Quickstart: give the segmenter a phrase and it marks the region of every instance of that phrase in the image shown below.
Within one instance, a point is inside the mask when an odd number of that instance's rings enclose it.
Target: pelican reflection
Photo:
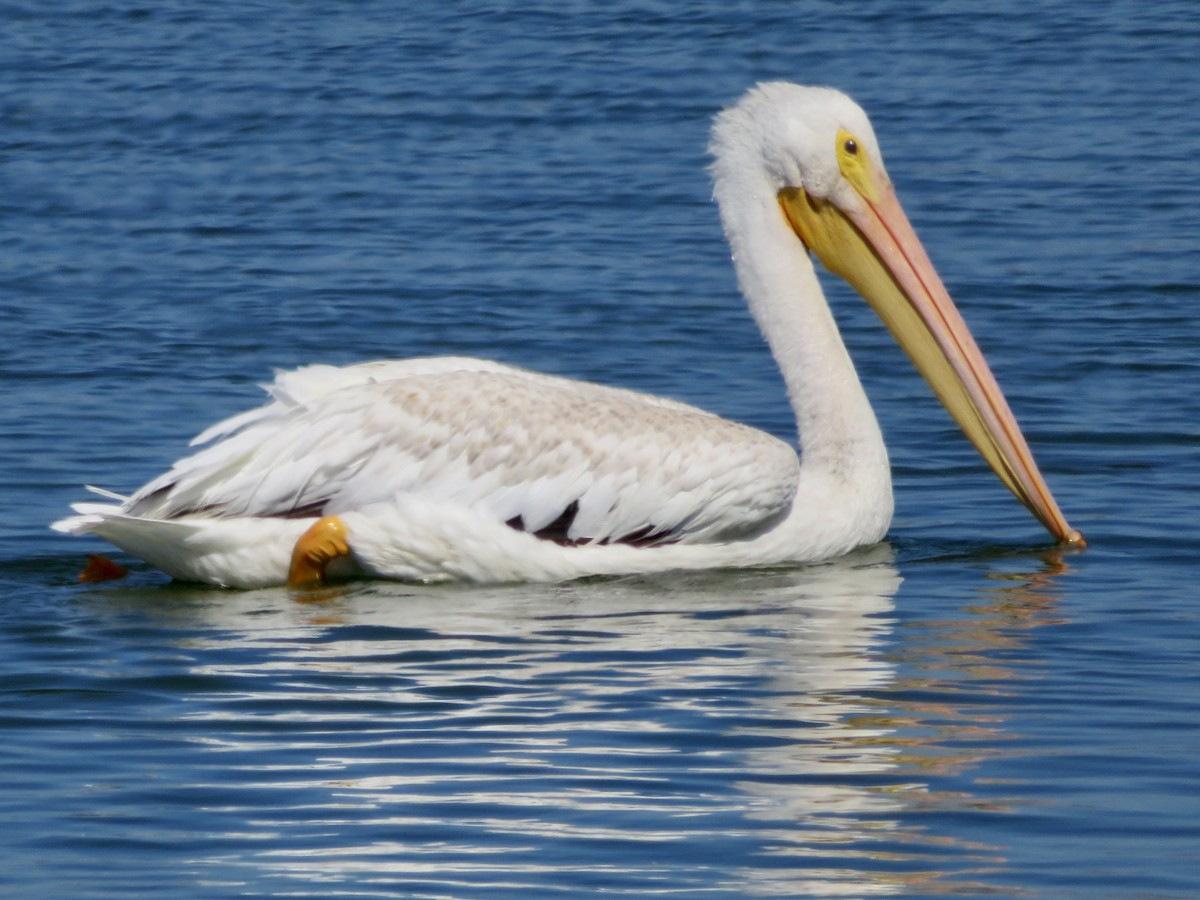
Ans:
[[[1060,562],[986,581],[945,621],[898,626],[894,603],[902,580],[887,547],[819,566],[793,570],[625,578],[564,585],[474,588],[363,584],[305,603],[283,590],[236,593],[182,589],[156,614],[187,622],[194,673],[225,687],[193,698],[187,718],[197,745],[224,769],[222,809],[244,816],[251,833],[243,851],[195,863],[345,887],[367,879],[441,886],[500,883],[536,890],[591,865],[602,865],[606,880],[629,891],[659,883],[746,895],[878,895],[911,891],[916,883],[969,883],[975,872],[1004,866],[1003,848],[966,846],[930,824],[929,810],[973,809],[974,798],[942,790],[939,781],[1004,750],[1005,723],[996,706],[977,702],[989,692],[1020,690],[1020,664],[1011,663],[1023,630],[1052,620]],[[287,841],[298,826],[329,834],[319,853]]]

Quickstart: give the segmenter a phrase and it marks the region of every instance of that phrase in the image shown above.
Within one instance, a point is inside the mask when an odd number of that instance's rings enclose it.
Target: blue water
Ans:
[[[40,3],[0,3],[0,302],[5,339],[0,364],[0,891],[7,897],[836,897],[891,896],[1190,897],[1200,895],[1200,656],[1198,194],[1200,20],[1191,3],[977,4],[616,2],[604,4]],[[888,544],[860,556],[806,569],[469,589],[361,583],[315,598],[179,586],[140,564],[123,583],[76,585],[85,554],[103,548],[46,530],[88,482],[127,492],[166,466],[207,423],[255,403],[274,367],[437,353],[470,353],[679,397],[788,437],[792,426],[775,369],[738,298],[705,174],[708,119],[758,79],[834,83],[868,108],[905,207],[1003,383],[1064,510],[1091,542],[1084,553],[1059,552],[979,462],[863,303],[835,282],[827,287],[890,444],[898,514]]]

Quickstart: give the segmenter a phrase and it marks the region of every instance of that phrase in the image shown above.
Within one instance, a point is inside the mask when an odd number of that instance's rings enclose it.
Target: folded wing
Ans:
[[[775,524],[790,509],[799,469],[796,453],[784,441],[677,402],[475,360],[441,358],[345,367],[312,366],[282,375],[268,388],[274,401],[209,428],[195,443],[213,442],[139,490],[125,505],[126,514],[158,519],[189,517],[313,517],[362,509],[407,493],[471,509],[514,528],[565,544],[624,542],[638,543],[723,541],[752,535]]]

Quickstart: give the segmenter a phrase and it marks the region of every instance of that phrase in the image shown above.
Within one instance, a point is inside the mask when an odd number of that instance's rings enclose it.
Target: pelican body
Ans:
[[[56,530],[95,534],[179,579],[248,588],[358,576],[427,581],[556,581],[591,575],[796,564],[834,557],[884,539],[893,511],[889,463],[881,432],[820,288],[812,257],[846,280],[871,304],[993,471],[1059,542],[1083,544],[1061,513],[994,378],[896,199],[867,116],[848,97],[831,89],[767,82],[718,115],[712,133],[714,192],[745,300],[779,364],[797,420],[799,447],[683,403],[469,358],[436,358],[373,362],[345,367],[315,365],[277,376],[267,404],[211,427],[192,443],[205,446],[127,498],[99,490],[107,502],[79,503]]]

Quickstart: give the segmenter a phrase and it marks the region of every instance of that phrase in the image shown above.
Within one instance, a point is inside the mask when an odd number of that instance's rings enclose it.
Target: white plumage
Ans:
[[[54,524],[60,531],[96,534],[178,578],[247,588],[286,582],[309,527],[332,516],[345,529],[347,551],[335,553],[328,573],[424,580],[558,580],[586,575],[799,562],[828,557],[883,538],[893,509],[883,440],[821,293],[805,244],[781,192],[804,187],[813,198],[853,210],[859,188],[840,173],[835,153],[842,133],[851,132],[886,184],[870,127],[859,108],[836,91],[775,84],[761,86],[719,118],[714,134],[716,193],[743,291],[780,364],[799,423],[801,453],[774,437],[678,402],[472,359],[446,358],[375,362],[341,368],[317,365],[277,376],[268,404],[211,427],[192,443],[207,445],[128,497],[75,505],[76,515]]]

